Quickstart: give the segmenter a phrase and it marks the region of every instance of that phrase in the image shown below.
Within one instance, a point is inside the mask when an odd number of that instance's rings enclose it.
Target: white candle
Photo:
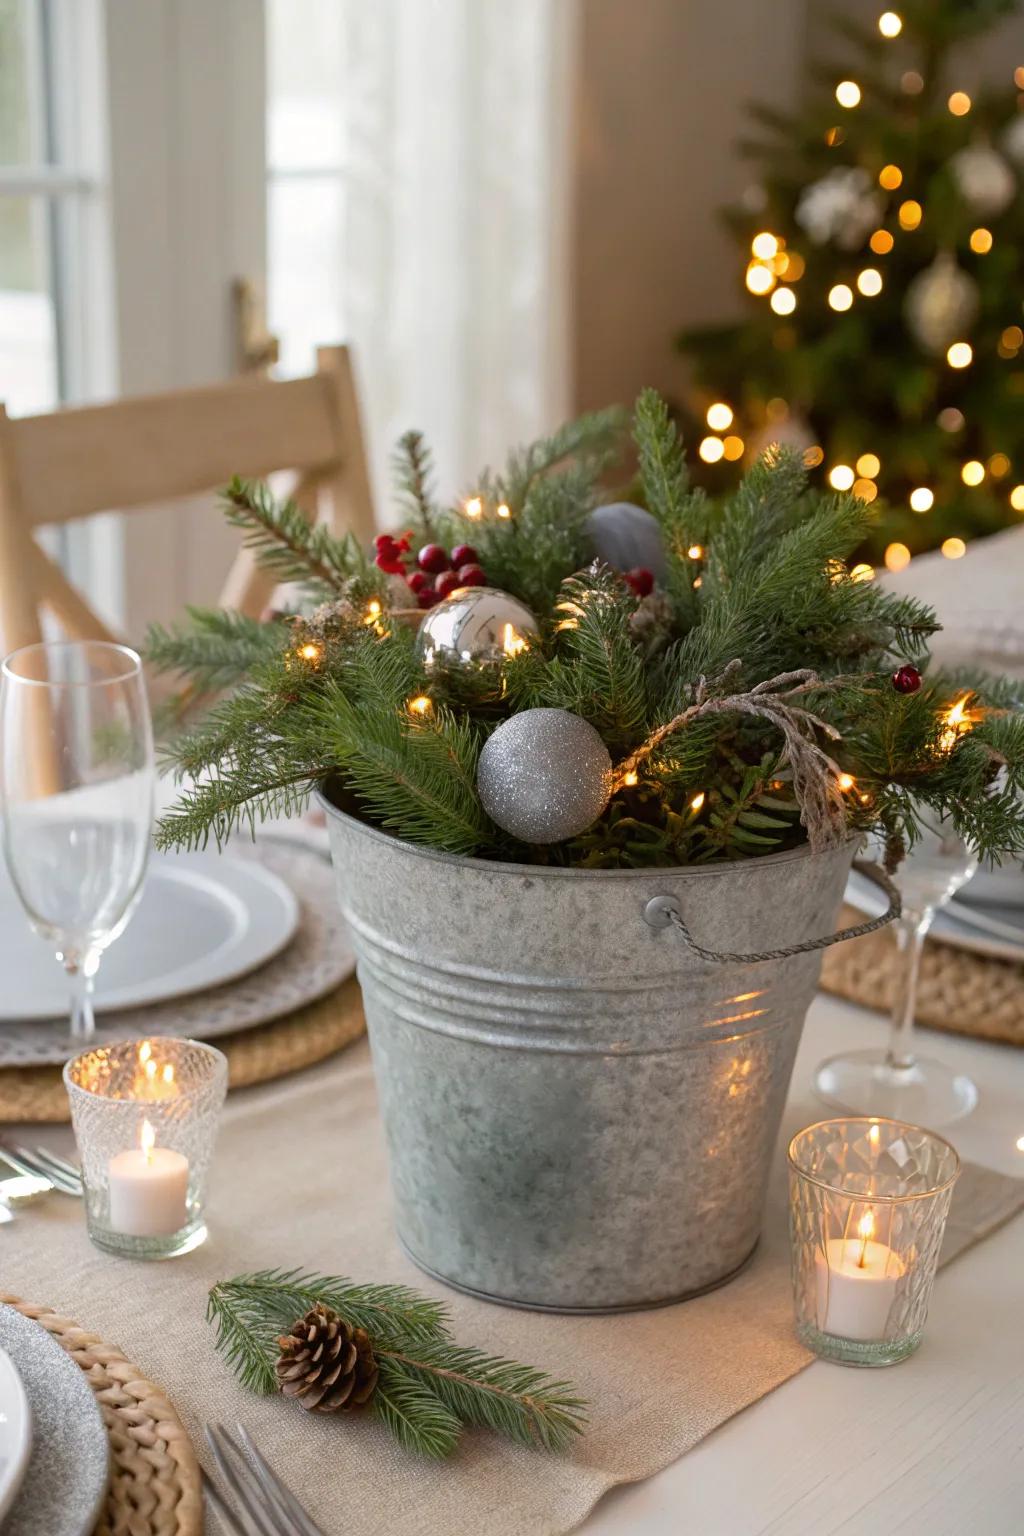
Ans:
[[[886,1244],[873,1239],[874,1217],[870,1211],[859,1220],[856,1237],[828,1239],[825,1253],[816,1253],[817,1311],[819,1328],[826,1334],[857,1341],[877,1341],[885,1337],[888,1318],[904,1266],[898,1255]]]
[[[140,1147],[119,1153],[111,1159],[108,1168],[110,1223],[113,1229],[128,1235],[141,1237],[173,1234],[186,1225],[189,1160],[180,1153],[154,1145],[155,1134],[149,1122],[144,1120],[140,1136]]]

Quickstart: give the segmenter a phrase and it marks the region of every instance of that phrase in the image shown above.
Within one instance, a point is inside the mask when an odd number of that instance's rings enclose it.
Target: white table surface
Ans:
[[[952,1263],[937,1279],[925,1337],[915,1356],[891,1369],[857,1370],[818,1361],[715,1432],[666,1470],[645,1482],[612,1491],[580,1529],[587,1536],[894,1536],[1020,1536],[1024,1527],[1024,1226],[1023,1214]],[[963,1157],[1024,1178],[1024,1153],[1015,1144],[1024,1134],[1024,1051],[922,1031],[922,1048],[973,1076],[980,1089],[976,1112],[946,1130]],[[812,1006],[794,1074],[789,1104],[809,1123],[828,1114],[809,1088],[819,1060],[849,1047],[884,1043],[886,1027],[876,1014],[821,995]]]

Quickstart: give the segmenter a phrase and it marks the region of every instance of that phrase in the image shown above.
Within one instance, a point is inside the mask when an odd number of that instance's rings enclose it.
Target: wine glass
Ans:
[[[71,983],[71,1038],[85,1041],[95,1032],[91,995],[101,955],[123,930],[141,893],[153,815],[154,773],[152,728],[140,657],[126,646],[91,641],[34,644],[12,652],[0,667],[0,785],[6,861],[12,884],[34,930],[51,943]]]
[[[893,1006],[891,1032],[887,1048],[848,1052],[824,1061],[817,1070],[814,1085],[820,1097],[831,1106],[853,1113],[901,1120],[932,1127],[947,1124],[972,1112],[978,1100],[975,1082],[937,1060],[918,1056],[915,1047],[915,1004],[922,948],[934,916],[976,872],[978,859],[945,819],[923,823],[920,839],[914,844],[894,877],[903,901],[902,916],[893,926],[900,957],[900,975]]]

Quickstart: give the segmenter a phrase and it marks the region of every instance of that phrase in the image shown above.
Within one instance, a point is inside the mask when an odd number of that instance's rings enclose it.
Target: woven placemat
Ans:
[[[929,939],[923,949],[915,1019],[928,1028],[1024,1047],[1024,964],[989,958]],[[890,1011],[896,988],[899,958],[892,934],[885,930],[836,946],[825,952],[821,983],[826,991],[883,1012]],[[853,908],[844,908],[843,922],[856,922],[858,915]]]
[[[110,1441],[111,1477],[107,1500],[94,1536],[201,1536],[203,1528],[202,1482],[199,1465],[186,1431],[163,1390],[146,1379],[117,1348],[46,1307],[0,1292],[0,1300],[41,1325],[55,1338],[85,1374],[96,1399]]]
[[[241,1088],[279,1078],[328,1058],[365,1033],[359,984],[353,976],[330,994],[278,1021],[217,1039],[216,1044],[228,1056],[230,1089]],[[67,1097],[59,1067],[0,1068],[0,1123],[27,1121],[59,1122],[70,1119]]]

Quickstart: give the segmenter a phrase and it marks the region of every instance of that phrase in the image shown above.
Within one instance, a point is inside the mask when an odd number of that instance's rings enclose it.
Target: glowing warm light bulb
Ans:
[[[810,468],[814,468],[820,466],[824,459],[824,451],[820,445],[813,445],[804,451],[803,460],[805,467]]]
[[[871,503],[878,496],[878,487],[873,479],[866,477],[856,479],[852,488],[854,496],[866,503]]]
[[[964,116],[970,111],[972,103],[969,95],[962,91],[955,91],[949,96],[947,104],[949,111],[956,116]]]
[[[838,782],[840,790],[844,792],[848,791],[855,785],[855,780],[853,776],[845,772],[839,775]]]
[[[941,429],[948,433],[954,433],[961,430],[966,422],[962,412],[954,407],[947,407],[938,413],[937,422]]]
[[[634,787],[638,782],[638,775],[635,771],[631,770],[624,774],[623,779],[623,784],[627,787]]]
[[[923,216],[923,210],[921,204],[912,198],[902,203],[898,211],[899,222],[902,228],[907,231],[915,230],[921,223]]]
[[[890,191],[899,188],[903,180],[903,174],[900,168],[894,164],[888,164],[880,171],[878,179],[882,188]]]
[[[803,257],[797,251],[788,251],[785,257],[785,265],[780,275],[784,275],[789,283],[798,282],[804,274],[806,267]]]
[[[838,464],[831,469],[828,476],[830,486],[839,491],[845,491],[850,490],[854,483],[855,477],[854,471],[851,466],[844,464]]]
[[[838,126],[833,126],[828,129],[824,136],[825,142],[828,147],[836,147],[844,142],[845,136],[844,130]]]
[[[878,28],[883,37],[890,39],[895,38],[901,32],[903,23],[899,14],[893,11],[885,11],[878,17]]]
[[[703,557],[704,549],[700,544],[693,544],[687,550],[687,556],[692,560],[699,560]]]
[[[876,574],[874,568],[869,564],[861,562],[855,565],[850,572],[850,578],[854,583],[867,582],[873,580]]]
[[[928,487],[918,487],[910,492],[909,503],[912,510],[919,513],[929,512],[934,503],[934,493]]]
[[[835,95],[837,102],[843,107],[849,109],[855,108],[861,101],[862,92],[858,84],[851,80],[843,80],[836,86]]]
[[[959,341],[950,345],[947,351],[947,360],[950,366],[957,369],[963,369],[970,365],[973,359],[973,350],[969,343],[963,341]]]
[[[773,234],[766,231],[757,234],[752,241],[751,246],[752,254],[761,261],[769,261],[776,256],[779,250],[779,239]]]
[[[771,294],[770,304],[773,311],[778,314],[784,316],[793,313],[797,303],[795,294],[788,288],[779,288]]]
[[[692,798],[690,802],[690,809],[695,813],[700,811],[704,804],[706,797],[705,792],[700,792]]]
[[[910,95],[918,95],[924,90],[924,79],[918,71],[908,70],[901,75],[900,86],[904,93]]]
[[[429,712],[432,706],[432,702],[428,695],[420,695],[411,699],[408,704],[408,708],[410,712],[423,716]]]
[[[894,572],[904,569],[910,562],[912,558],[910,548],[901,542],[893,542],[886,547],[884,558],[887,569]]]
[[[1018,1151],[1024,1152],[1024,1134],[1018,1138],[1015,1145]]]
[[[744,442],[742,438],[736,435],[729,435],[724,440],[723,449],[725,460],[734,461],[742,457],[744,450]]]
[[[966,552],[966,544],[962,538],[951,536],[944,540],[941,546],[941,554],[948,559],[960,559]]]
[[[857,287],[863,296],[872,297],[876,296],[881,292],[883,285],[883,280],[879,270],[872,268],[865,268],[857,276]]]
[[[895,243],[893,235],[889,231],[882,229],[877,229],[871,236],[869,242],[870,249],[877,255],[885,255],[891,252]]]
[[[979,461],[973,460],[965,463],[961,470],[961,477],[964,483],[969,486],[976,486],[982,483],[985,477],[985,466]]]
[[[707,426],[715,432],[722,432],[732,425],[734,413],[731,407],[724,402],[716,402],[709,406],[706,415]]]
[[[853,292],[847,284],[837,284],[830,289],[828,296],[828,302],[831,308],[840,312],[849,310],[853,302]]]
[[[511,511],[509,506],[504,503],[500,503],[496,510],[498,518],[509,519],[511,516]]]
[[[769,293],[774,287],[776,283],[776,277],[770,268],[758,262],[751,262],[747,268],[746,279],[746,286],[751,293],[759,296]]]
[[[991,250],[993,243],[993,236],[987,228],[979,227],[971,232],[969,239],[970,249],[977,254],[986,254]]]
[[[313,661],[319,659],[321,652],[321,648],[316,644],[312,642],[307,642],[299,648],[299,654],[304,660]]]
[[[699,455],[706,463],[717,463],[724,455],[724,444],[720,438],[713,436],[706,436],[699,445]]]
[[[1011,466],[1011,461],[1005,453],[997,452],[991,456],[988,462],[988,470],[994,479],[1002,478],[1008,473]]]
[[[972,729],[972,722],[967,712],[967,706],[971,696],[968,692],[951,706],[943,718],[944,728],[939,737],[939,745],[941,749],[948,752],[954,748],[959,737]]]
[[[1010,505],[1015,511],[1024,512],[1024,484],[1019,484],[1012,489],[1009,497]]]
[[[516,657],[529,648],[526,639],[517,632],[511,623],[505,623],[503,631],[503,651],[510,657]]]
[[[1024,330],[1018,325],[1012,325],[1005,328],[1001,333],[1000,342],[1002,347],[1011,352],[1019,350],[1024,343]]]
[[[881,461],[875,453],[866,453],[859,456],[856,462],[857,474],[869,478],[876,478],[881,468]]]
[[[483,507],[482,499],[477,495],[468,499],[464,506],[465,515],[472,519],[477,519],[482,515]]]

